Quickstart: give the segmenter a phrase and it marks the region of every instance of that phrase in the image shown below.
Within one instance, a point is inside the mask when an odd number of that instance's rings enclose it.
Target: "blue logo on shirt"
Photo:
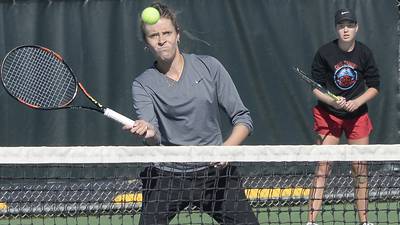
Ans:
[[[357,71],[355,70],[351,67],[347,65],[344,65],[337,70],[334,75],[334,81],[337,87],[341,89],[342,90],[347,90],[353,87],[355,84],[357,80]]]

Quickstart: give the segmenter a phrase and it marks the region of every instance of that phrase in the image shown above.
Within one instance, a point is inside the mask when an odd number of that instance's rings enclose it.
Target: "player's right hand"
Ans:
[[[127,130],[133,134],[137,135],[143,138],[150,138],[155,137],[156,133],[156,132],[153,126],[149,123],[143,120],[136,120],[133,126],[124,126],[123,129],[126,130]]]
[[[331,105],[335,108],[338,109],[342,109],[346,106],[346,102],[347,102],[345,98],[341,96],[338,96],[339,99],[335,101],[334,102],[333,100]]]

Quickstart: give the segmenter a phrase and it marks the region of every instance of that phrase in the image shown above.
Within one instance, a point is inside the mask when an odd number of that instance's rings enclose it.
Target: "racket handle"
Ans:
[[[107,117],[112,119],[122,124],[122,125],[133,126],[135,123],[136,122],[127,117],[119,113],[112,110],[113,109],[106,108],[104,111],[104,115]]]
[[[328,91],[326,91],[326,95],[327,95],[333,99],[333,100],[338,101],[339,99],[339,97]]]

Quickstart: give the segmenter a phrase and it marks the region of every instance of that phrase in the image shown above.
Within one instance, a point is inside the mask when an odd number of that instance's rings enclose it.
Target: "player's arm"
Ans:
[[[158,127],[158,121],[154,109],[153,103],[151,98],[144,88],[140,82],[134,80],[132,87],[133,101],[133,105],[138,118],[133,126],[127,127],[125,126],[123,129],[127,130],[133,134],[138,136],[144,139],[145,144],[150,145],[160,145],[161,141],[161,136]]]
[[[228,115],[231,120],[233,127],[232,131],[229,137],[224,141],[223,145],[240,145],[249,135],[253,129],[253,125],[249,110],[245,107],[233,82],[229,74],[223,66],[223,65],[216,60],[214,61],[216,70],[215,72],[215,76],[219,105],[223,108]]]
[[[314,90],[313,88],[313,93],[318,100],[334,107],[338,109],[344,108],[346,104],[346,100],[345,98],[341,96],[337,96],[339,99],[337,101],[315,88]]]
[[[325,59],[321,54],[318,50],[314,57],[311,69],[311,73],[312,79],[323,87],[327,86],[326,85],[326,79],[325,81],[326,74],[329,74],[329,66]],[[336,100],[329,96],[325,94],[316,88],[314,90],[313,88],[313,93],[318,100],[332,106],[337,109],[340,109],[344,107],[346,102],[346,99],[340,96],[337,96],[339,100]]]
[[[372,53],[368,48],[366,51],[366,58],[367,58],[365,67],[366,69],[364,73],[364,77],[366,86],[367,86],[367,90],[363,94],[356,98],[348,101],[344,109],[350,112],[354,111],[360,107],[361,105],[365,104],[375,97],[379,94],[380,82],[380,76]]]
[[[352,100],[347,101],[344,107],[345,110],[351,112],[355,111],[357,109],[362,105],[366,103],[378,95],[379,91],[375,88],[373,87],[371,87],[367,89],[368,90],[358,97]]]
[[[223,145],[226,146],[235,146],[239,145],[248,137],[251,132],[248,126],[244,124],[240,123],[239,123],[234,126],[230,135],[224,142]],[[218,168],[218,167],[222,168],[228,165],[228,162],[216,162],[218,163],[212,163],[213,166]]]
[[[232,146],[239,145],[249,136],[250,132],[249,128],[245,125],[240,123],[235,126],[234,126],[230,135],[225,141],[223,145],[228,146]]]
[[[225,146],[235,146],[239,145],[248,137],[250,133],[250,129],[245,125],[240,123],[234,126],[230,135],[225,141],[223,144]],[[222,168],[228,165],[228,162],[215,162],[210,164],[217,168]]]
[[[224,108],[230,119],[233,126],[232,131],[229,137],[224,141],[223,145],[228,146],[239,145],[248,137],[251,132],[253,128],[252,120],[250,114],[248,110],[244,105],[234,84],[229,74],[226,70],[222,65],[222,64],[215,60],[215,71],[214,71],[216,83],[219,105]],[[227,162],[221,162],[214,165],[216,167],[223,167],[227,165]]]

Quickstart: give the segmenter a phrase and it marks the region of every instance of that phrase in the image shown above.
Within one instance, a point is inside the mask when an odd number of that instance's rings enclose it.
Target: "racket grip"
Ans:
[[[136,122],[127,117],[119,113],[114,111],[114,110],[107,108],[104,111],[104,115],[109,118],[114,120],[122,124],[122,125],[133,126],[135,123]]]
[[[336,101],[340,100],[339,99],[339,97],[335,95],[330,92],[327,93],[328,95],[329,96]]]

